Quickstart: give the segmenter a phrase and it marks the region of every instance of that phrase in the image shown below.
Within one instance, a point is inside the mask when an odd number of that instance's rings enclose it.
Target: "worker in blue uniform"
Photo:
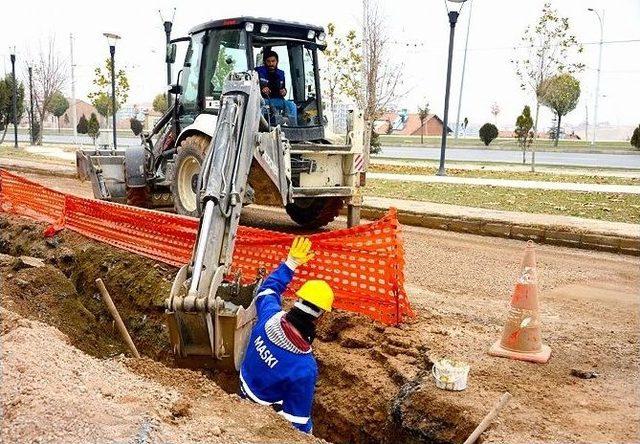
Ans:
[[[290,121],[290,125],[297,126],[297,111],[296,104],[292,101],[283,99],[287,93],[285,86],[285,74],[283,70],[278,69],[279,58],[277,53],[273,51],[265,51],[263,58],[263,65],[256,67],[259,77],[261,93],[267,104],[271,105],[277,109],[284,110]]]
[[[312,433],[311,413],[318,370],[311,346],[315,336],[316,321],[326,311],[331,311],[334,297],[331,287],[323,280],[310,280],[305,282],[296,293],[298,299],[290,310],[286,312],[282,310],[282,295],[293,277],[296,268],[311,260],[314,255],[311,249],[311,241],[304,237],[296,237],[293,242],[287,259],[267,277],[258,292],[255,301],[257,320],[248,343],[245,357],[240,372],[240,396],[262,405],[269,405],[302,432]]]

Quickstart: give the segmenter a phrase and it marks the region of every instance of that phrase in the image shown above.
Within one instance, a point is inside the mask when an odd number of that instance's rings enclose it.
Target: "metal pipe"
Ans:
[[[16,79],[15,68],[15,64],[16,56],[14,47],[14,52],[10,56],[12,67],[13,90],[12,95],[12,110],[14,130],[14,147],[18,149],[18,143],[17,120],[17,94],[18,88]]]
[[[95,281],[101,294],[102,298],[115,322],[119,332],[131,352],[135,358],[140,358],[140,355],[128,332],[126,327],[121,318],[118,311],[113,302],[103,282],[99,277]]]
[[[170,43],[171,38],[172,22],[170,21],[164,21],[163,24],[165,33],[166,41],[166,45],[165,50]],[[166,64],[167,76],[167,86],[169,87],[171,84],[172,73],[171,64],[167,60]],[[171,94],[167,89],[167,105],[171,107]]]
[[[112,94],[112,113],[113,135],[113,150],[117,149],[116,126],[116,113],[115,80],[115,66],[114,68],[115,45],[110,45],[111,67],[111,72]]]
[[[30,97],[30,135],[31,145],[35,145],[35,138],[33,120],[34,122],[33,97],[32,74],[32,68],[30,65],[28,68],[29,81]]]
[[[210,227],[212,222],[212,218],[215,205],[214,201],[210,199],[206,201],[206,202],[198,237],[198,243],[196,249],[196,256],[194,262],[190,286],[189,292],[189,296],[196,296],[199,282],[202,271],[205,252]]]
[[[455,27],[459,14],[459,12],[455,11],[449,11],[448,16],[449,16],[450,32],[448,62],[447,73],[445,97],[443,124],[442,138],[439,169],[438,169],[437,175],[442,176],[446,176],[445,167],[445,155],[447,135],[448,116],[450,91],[452,62]]]
[[[599,92],[601,69],[602,54],[603,42],[603,32],[604,10],[602,12],[602,18],[596,9],[588,8],[588,10],[595,13],[598,18],[600,26],[600,31],[599,52],[597,74],[596,89],[594,111],[593,128],[591,146],[595,145],[596,138],[597,124],[597,116],[598,108]]]
[[[71,112],[72,125],[74,138],[74,144],[77,144],[77,114],[76,105],[75,82],[74,68],[73,53],[73,34],[70,34],[70,57],[71,79],[71,91],[72,95]]]

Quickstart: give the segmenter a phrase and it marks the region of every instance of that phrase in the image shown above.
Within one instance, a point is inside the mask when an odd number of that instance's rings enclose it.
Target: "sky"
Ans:
[[[57,52],[68,62],[70,34],[74,34],[74,61],[77,98],[84,99],[90,90],[94,69],[108,57],[108,46],[102,32],[112,32],[122,35],[116,50],[116,67],[126,69],[131,87],[129,103],[150,103],[155,95],[165,90],[164,33],[159,12],[170,19],[176,7],[173,37],[185,35],[190,28],[207,20],[244,15],[273,17],[276,10],[280,18],[325,26],[332,21],[339,32],[360,27],[361,2],[356,0],[327,0],[311,3],[295,0],[281,0],[277,3],[253,0],[237,0],[233,2],[184,0],[87,2],[27,0],[5,4],[0,36],[0,75],[11,71],[9,54],[15,45],[19,76],[23,75],[27,61],[53,38]],[[453,125],[456,119],[467,25],[470,17],[468,48],[460,118],[468,117],[472,126],[495,120],[489,111],[495,101],[501,109],[497,119],[499,127],[510,128],[525,104],[536,106],[532,94],[521,90],[510,59],[526,26],[535,22],[545,0],[469,0],[463,6],[456,30],[449,119]],[[579,105],[564,120],[569,126],[584,123],[587,112],[591,123],[593,116],[600,30],[597,17],[586,9],[592,7],[604,11],[604,41],[603,50],[598,121],[618,125],[636,125],[640,120],[640,56],[640,0],[551,0],[561,15],[569,18],[571,29],[579,41],[585,43],[581,61],[587,66],[578,76],[582,91]],[[443,0],[378,0],[386,19],[386,31],[390,37],[389,58],[403,70],[403,91],[407,93],[398,101],[397,106],[416,113],[418,106],[428,102],[433,113],[443,114],[449,32],[446,5],[456,9],[459,5]],[[543,107],[540,116],[542,128],[551,124],[552,113]],[[66,95],[71,96],[71,84],[69,80],[64,87]]]

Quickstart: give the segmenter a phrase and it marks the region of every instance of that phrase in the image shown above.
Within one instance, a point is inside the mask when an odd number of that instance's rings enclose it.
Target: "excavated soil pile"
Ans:
[[[2,384],[0,390],[3,414],[2,431],[3,442],[11,443],[38,442],[161,442],[184,443],[202,442],[223,443],[258,442],[322,442],[295,432],[284,420],[264,409],[226,393],[207,378],[192,371],[169,369],[147,358],[137,361],[125,358],[97,359],[87,355],[68,343],[68,338],[57,329],[46,324],[26,319],[4,308],[0,312],[2,323]]]
[[[120,365],[118,372],[126,367],[135,374],[182,392],[187,403],[206,402],[201,393],[202,378],[188,371],[163,367],[173,365],[166,328],[163,323],[163,301],[168,293],[176,269],[85,238],[66,230],[50,240],[42,237],[42,225],[3,215],[0,219],[0,265],[2,306],[18,315],[54,326],[66,335],[70,344],[96,358],[108,358],[100,365]],[[436,390],[428,377],[431,366],[425,344],[421,343],[418,324],[408,324],[399,328],[383,326],[365,317],[343,312],[334,312],[324,318],[314,345],[320,373],[314,408],[314,434],[334,442],[427,442],[446,443],[463,441],[473,429],[482,412],[458,411],[454,400],[435,399],[429,394]],[[126,359],[123,366],[117,360],[126,350],[100,297],[94,283],[97,276],[103,279],[140,352],[149,358],[141,362]],[[237,376],[228,374],[206,372],[211,390],[223,388],[230,393],[237,391]],[[128,434],[153,429],[166,415],[159,405],[155,422],[144,422],[141,418],[149,412],[141,408],[140,417],[118,432]],[[64,384],[74,384],[74,369],[65,367],[64,372],[71,371],[70,379],[51,383],[61,389]],[[33,364],[40,370],[37,347],[29,347]],[[154,404],[152,395],[138,403],[147,406]],[[79,403],[85,392],[68,395]],[[182,409],[176,395],[169,395],[177,404],[178,417]],[[102,417],[94,417],[95,427],[102,427]],[[99,402],[99,389],[111,383],[93,387]],[[75,355],[95,361],[76,350]],[[39,410],[35,409],[29,418],[37,418]],[[221,410],[224,425],[226,417]],[[29,367],[26,359],[22,366]]]

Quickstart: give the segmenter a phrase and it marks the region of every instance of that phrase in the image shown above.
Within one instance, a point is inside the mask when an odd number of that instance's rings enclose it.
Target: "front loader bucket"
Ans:
[[[90,179],[95,198],[120,203],[126,203],[125,168],[124,170],[125,156],[125,150],[101,150],[97,149],[83,150],[81,149],[76,151],[76,162],[78,177],[82,180]]]
[[[214,296],[215,302],[212,307],[201,306],[196,309],[187,311],[183,309],[170,309],[170,302],[166,311],[166,321],[176,364],[183,367],[194,368],[239,369],[243,359],[246,345],[256,318],[256,312],[252,297],[262,280],[258,280],[250,285],[243,285],[236,282],[223,282]],[[172,294],[185,289],[187,266],[184,266],[179,272],[173,285]]]

